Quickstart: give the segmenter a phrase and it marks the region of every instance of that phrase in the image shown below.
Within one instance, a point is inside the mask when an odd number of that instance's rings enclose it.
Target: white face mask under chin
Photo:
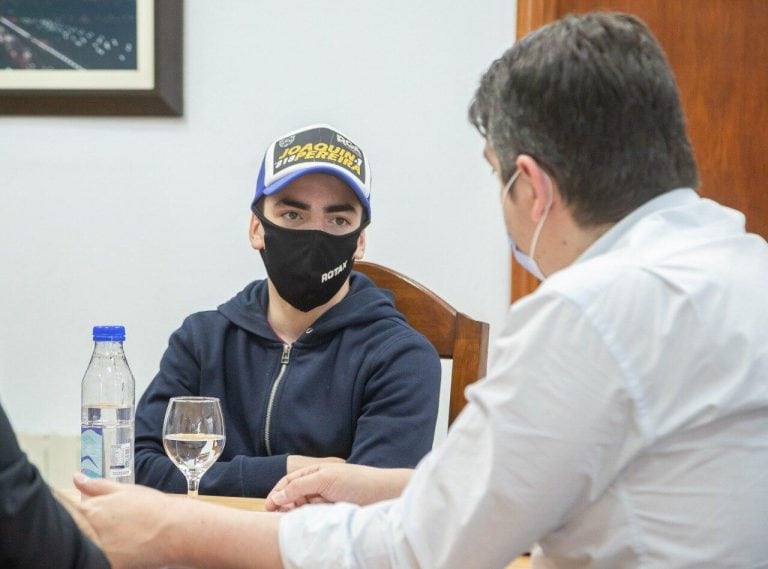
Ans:
[[[547,204],[544,211],[535,228],[530,247],[530,253],[527,255],[521,251],[508,233],[508,239],[513,252],[514,257],[519,264],[536,278],[542,281],[546,278],[534,258],[536,246],[544,223],[551,207],[553,199],[553,193],[551,180],[545,172],[547,180],[548,192]],[[502,200],[506,198],[514,183],[521,171],[517,169],[505,187],[502,193]]]

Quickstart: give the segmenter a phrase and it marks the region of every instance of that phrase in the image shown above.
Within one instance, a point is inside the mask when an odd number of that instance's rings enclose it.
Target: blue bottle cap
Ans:
[[[119,341],[121,342],[125,340],[125,326],[93,326],[93,340],[97,342],[100,341]]]

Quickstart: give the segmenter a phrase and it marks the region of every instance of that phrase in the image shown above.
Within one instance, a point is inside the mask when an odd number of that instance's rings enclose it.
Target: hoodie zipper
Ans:
[[[267,453],[270,457],[272,454],[270,439],[271,417],[274,401],[278,387],[289,363],[289,358],[291,349],[291,345],[284,343],[281,358],[281,366],[278,374],[272,385],[269,398],[268,403],[265,421],[264,439]]]

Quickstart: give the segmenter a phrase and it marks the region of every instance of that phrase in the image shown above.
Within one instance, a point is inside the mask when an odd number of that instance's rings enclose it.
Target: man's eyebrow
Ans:
[[[309,204],[291,199],[292,198],[283,198],[278,200],[275,204],[275,206],[285,206],[307,211],[310,210]]]
[[[349,203],[340,204],[332,205],[325,207],[324,210],[327,213],[350,212],[354,212],[356,211],[353,205]]]

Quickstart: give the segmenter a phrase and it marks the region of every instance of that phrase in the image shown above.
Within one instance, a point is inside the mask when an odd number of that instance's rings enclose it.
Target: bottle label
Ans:
[[[112,444],[110,447],[110,457],[109,471],[111,476],[126,476],[131,474],[131,443],[124,443],[122,444]]]
[[[83,474],[91,478],[102,478],[104,473],[103,466],[103,448],[102,444],[103,438],[103,429],[99,427],[81,427],[81,458],[80,469]]]

